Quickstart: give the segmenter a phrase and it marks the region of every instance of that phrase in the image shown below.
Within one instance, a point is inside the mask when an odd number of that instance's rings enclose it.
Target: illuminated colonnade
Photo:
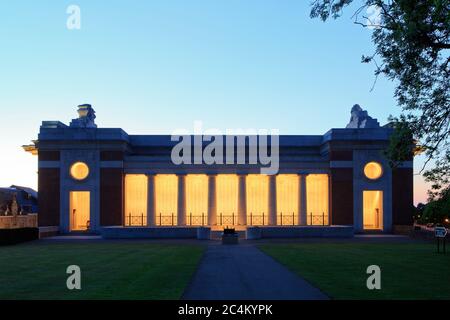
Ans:
[[[125,176],[125,226],[147,225],[151,226],[218,225],[222,226],[253,225],[329,225],[329,179],[327,174],[311,174],[307,175],[287,174],[274,175],[270,176],[255,174],[219,174],[215,175],[197,174],[163,174],[151,175],[134,174]]]

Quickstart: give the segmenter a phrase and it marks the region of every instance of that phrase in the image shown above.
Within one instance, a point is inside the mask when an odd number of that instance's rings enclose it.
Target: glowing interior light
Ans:
[[[298,224],[299,196],[299,175],[281,174],[276,176],[277,202],[277,225],[289,225]]]
[[[379,179],[382,176],[383,172],[382,166],[379,163],[375,162],[370,162],[366,164],[364,168],[364,173],[367,178],[373,180]]]
[[[208,176],[203,174],[190,174],[186,176],[186,221],[188,225],[204,225],[208,224],[207,218],[208,214]]]
[[[86,163],[81,162],[77,162],[73,164],[70,169],[70,173],[73,179],[81,181],[87,178],[89,174],[89,168]]]
[[[148,199],[147,194],[148,184],[148,180],[146,175],[138,174],[127,174],[125,177],[125,213],[124,222],[125,226],[143,226],[147,224],[147,203]]]
[[[87,230],[90,223],[90,192],[82,191],[78,191],[74,192],[70,192],[70,231],[82,231]]]
[[[306,177],[307,191],[307,223],[310,225],[328,225],[329,223],[328,219],[329,211],[328,175],[324,174],[311,174]]]
[[[259,225],[268,224],[268,206],[269,178],[267,175],[253,174],[247,176],[246,181],[247,203],[247,225]]]
[[[363,221],[364,229],[373,230],[373,229],[378,230],[383,230],[383,200],[382,202],[383,195],[383,191],[363,191]]]
[[[238,217],[238,176],[233,174],[221,174],[216,176],[216,194],[217,216],[217,220],[219,224],[232,225],[236,225],[238,222],[237,215]]]
[[[156,225],[168,226],[173,225],[177,225],[177,217],[178,181],[178,177],[173,174],[159,174],[155,176],[155,215],[156,215],[155,219]]]

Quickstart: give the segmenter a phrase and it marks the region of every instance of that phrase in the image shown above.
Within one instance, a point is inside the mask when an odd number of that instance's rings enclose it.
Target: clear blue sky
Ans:
[[[97,112],[97,124],[102,127],[123,127],[129,134],[148,133],[169,133],[178,128],[192,129],[194,120],[201,120],[207,128],[276,128],[283,134],[321,134],[333,127],[343,127],[349,121],[351,105],[358,103],[384,125],[389,114],[398,114],[399,110],[393,97],[394,84],[380,77],[373,92],[369,92],[374,80],[373,66],[360,63],[361,55],[372,53],[371,32],[352,23],[351,14],[355,8],[350,8],[343,18],[325,23],[309,18],[309,1],[242,0],[140,1],[39,1],[18,1],[1,4],[0,34],[2,41],[0,56],[0,103],[2,111],[0,173],[0,185],[21,184],[36,187],[37,159],[23,152],[19,147],[36,138],[41,120],[60,120],[67,123],[76,116],[76,105],[90,102]],[[66,29],[67,7],[73,3],[81,8],[81,30]],[[416,200],[424,199],[423,183],[417,177]]]

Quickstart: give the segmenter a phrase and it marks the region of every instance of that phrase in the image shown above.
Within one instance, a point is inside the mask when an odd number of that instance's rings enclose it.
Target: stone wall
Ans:
[[[27,214],[29,215],[7,216],[0,216],[0,229],[7,229],[28,228],[38,227],[37,218],[37,214]]]

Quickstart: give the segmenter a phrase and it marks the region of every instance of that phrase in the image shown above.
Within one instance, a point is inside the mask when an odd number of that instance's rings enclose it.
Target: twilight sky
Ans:
[[[38,0],[1,3],[0,36],[3,45],[0,54],[0,104],[2,112],[0,130],[2,154],[0,158],[0,187],[15,184],[37,187],[37,158],[25,153],[20,146],[36,138],[41,120],[59,120],[67,123],[76,116],[76,105],[90,102],[96,110],[98,127],[121,127],[130,134],[170,133],[177,128],[193,129],[194,120],[202,120],[205,128],[232,128],[279,129],[280,134],[323,134],[331,128],[346,127],[352,105],[358,103],[384,125],[389,114],[399,114],[393,94],[395,84],[379,77],[374,90],[370,91],[374,79],[373,66],[360,63],[362,54],[372,54],[371,31],[353,24],[351,16],[356,7],[350,7],[343,18],[325,23],[309,18],[309,1],[246,0],[136,1],[76,0],[70,1]],[[69,30],[66,26],[68,5],[78,5],[81,10],[81,30]],[[415,202],[426,200],[426,187],[420,175],[415,175]],[[419,171],[424,159],[416,158],[415,173]]]

